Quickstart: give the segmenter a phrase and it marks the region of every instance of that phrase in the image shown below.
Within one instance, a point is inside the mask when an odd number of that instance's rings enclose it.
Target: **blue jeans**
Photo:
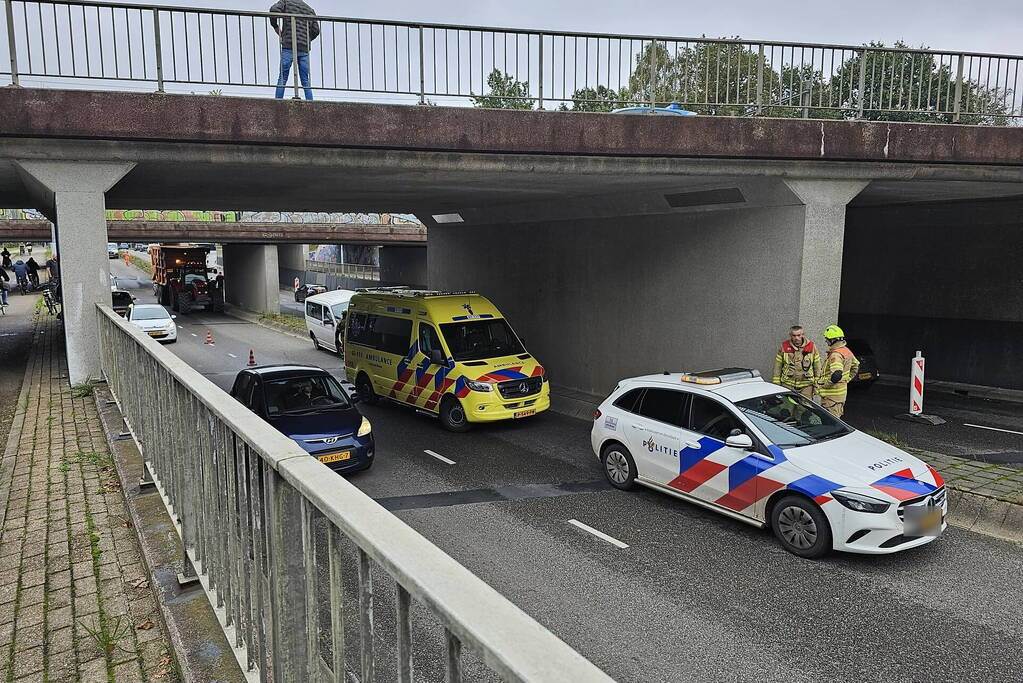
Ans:
[[[281,56],[280,73],[277,85],[275,98],[279,99],[283,98],[285,87],[288,83],[289,75],[293,59],[292,50],[281,48]],[[309,52],[300,50],[298,53],[298,66],[299,76],[304,89],[306,100],[313,100],[313,94],[310,86],[309,63]]]

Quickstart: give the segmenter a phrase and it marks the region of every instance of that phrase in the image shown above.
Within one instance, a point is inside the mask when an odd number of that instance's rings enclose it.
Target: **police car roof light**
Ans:
[[[743,379],[752,379],[760,377],[761,373],[757,369],[737,368],[734,367],[693,373],[686,373],[681,376],[681,381],[685,383],[691,383],[701,385],[710,385]]]

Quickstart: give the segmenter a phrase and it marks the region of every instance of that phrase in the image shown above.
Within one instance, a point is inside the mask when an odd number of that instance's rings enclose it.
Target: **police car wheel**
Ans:
[[[471,423],[467,420],[464,409],[459,401],[451,396],[447,396],[442,402],[439,415],[440,420],[444,428],[450,431],[457,432],[467,432],[471,427]]]
[[[793,554],[806,558],[817,558],[828,552],[832,547],[832,535],[829,523],[825,515],[818,505],[800,496],[787,496],[776,503],[771,512],[771,527],[784,548]]]
[[[611,485],[621,490],[630,490],[634,488],[637,471],[635,463],[631,455],[625,447],[620,444],[613,442],[603,448],[601,454],[601,461],[605,475]]]

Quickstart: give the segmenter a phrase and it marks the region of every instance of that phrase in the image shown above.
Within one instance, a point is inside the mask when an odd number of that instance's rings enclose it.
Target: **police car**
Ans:
[[[759,527],[770,526],[784,548],[801,557],[818,557],[831,550],[884,555],[932,542],[946,527],[947,498],[942,478],[936,470],[912,455],[852,428],[806,398],[762,380],[757,369],[727,368],[700,373],[666,373],[622,380],[595,413],[590,441],[609,481],[616,488],[627,490],[639,483]]]

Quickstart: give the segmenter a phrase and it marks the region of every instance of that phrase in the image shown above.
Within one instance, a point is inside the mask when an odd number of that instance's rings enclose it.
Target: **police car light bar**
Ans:
[[[720,369],[693,373],[686,373],[681,376],[681,381],[687,383],[692,383],[700,385],[712,385],[735,380],[759,378],[761,374],[758,369],[736,368],[724,368]]]

